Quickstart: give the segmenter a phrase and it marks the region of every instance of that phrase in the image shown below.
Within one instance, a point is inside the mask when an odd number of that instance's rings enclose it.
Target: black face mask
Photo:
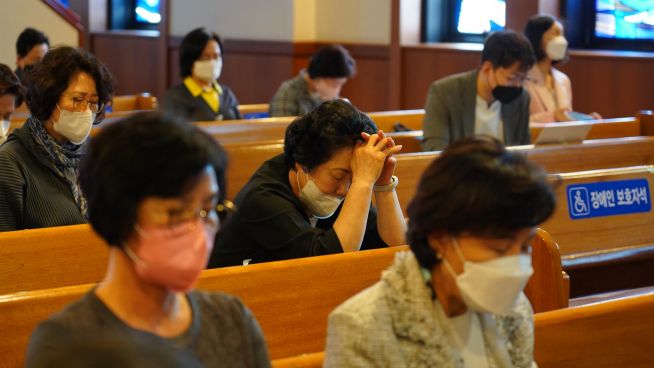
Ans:
[[[495,99],[499,101],[503,104],[507,104],[510,103],[520,96],[523,90],[523,87],[507,86],[502,86],[498,85],[492,90],[492,94]]]

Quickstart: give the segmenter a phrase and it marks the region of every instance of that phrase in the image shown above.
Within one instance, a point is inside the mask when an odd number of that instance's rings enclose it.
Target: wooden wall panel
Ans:
[[[225,61],[221,82],[229,86],[235,93],[241,104],[268,103],[282,82],[295,76],[301,69],[306,68],[310,55],[326,44],[321,43],[307,42],[296,43],[271,41],[225,40]],[[356,106],[365,111],[376,111],[388,109],[388,46],[368,45],[345,45],[357,62],[358,74],[347,83],[343,90],[343,96],[348,97]],[[176,37],[170,39],[169,46],[168,74],[171,84],[179,83],[179,46],[181,39]]]
[[[633,116],[637,110],[654,108],[654,72],[654,53],[621,53],[617,52],[572,50],[570,54],[570,61],[559,68],[572,80],[573,96],[573,109],[582,112],[596,111],[606,118]],[[448,46],[440,45],[422,45],[403,47],[402,72],[402,109],[423,108],[430,82],[451,74],[467,71],[477,67],[480,61],[480,52],[470,49],[457,49],[455,45]]]
[[[446,76],[471,70],[479,66],[480,62],[480,47],[464,48],[456,44],[447,46],[431,45],[403,47],[402,52],[402,74],[401,79],[402,109],[409,109],[424,108],[428,89],[431,83]]]
[[[159,62],[166,62],[161,60],[157,56],[159,46],[157,37],[143,37],[144,32],[133,31],[117,32],[95,33],[91,35],[93,52],[111,71],[117,81],[115,95],[134,94],[149,92],[160,98],[163,92],[158,85],[159,78],[165,78],[165,75],[161,75]]]
[[[584,51],[573,51],[569,62],[559,68],[571,78],[573,93],[573,108],[578,111],[585,112],[597,111],[605,118],[633,116],[637,110],[654,108],[654,53],[646,56],[623,57],[618,54],[610,57],[610,53],[604,53]]]

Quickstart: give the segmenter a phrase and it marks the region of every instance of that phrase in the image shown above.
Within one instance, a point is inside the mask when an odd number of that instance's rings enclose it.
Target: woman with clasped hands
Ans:
[[[395,190],[399,180],[393,175],[396,159],[392,156],[402,149],[378,130],[370,118],[345,101],[335,100],[324,103],[308,114],[298,118],[288,127],[285,135],[284,152],[263,164],[236,197],[235,202],[239,210],[218,237],[209,267],[220,267],[360,250],[405,244],[405,223]],[[376,209],[370,205],[374,194]]]

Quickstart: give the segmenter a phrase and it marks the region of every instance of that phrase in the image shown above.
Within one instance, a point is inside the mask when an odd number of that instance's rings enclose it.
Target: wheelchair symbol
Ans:
[[[570,208],[571,216],[576,217],[587,215],[590,213],[589,199],[587,189],[582,187],[576,187],[568,189],[568,200]]]

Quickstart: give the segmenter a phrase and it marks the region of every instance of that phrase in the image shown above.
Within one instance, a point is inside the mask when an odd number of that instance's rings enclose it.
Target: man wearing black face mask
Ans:
[[[535,57],[529,41],[521,34],[511,31],[501,31],[490,34],[485,41],[482,53],[481,66],[476,70],[447,77],[432,83],[427,97],[425,118],[423,124],[423,151],[441,150],[451,143],[461,138],[477,134],[489,135],[498,139],[508,145],[530,144],[529,117],[529,95],[522,87],[528,71],[535,64]]]

